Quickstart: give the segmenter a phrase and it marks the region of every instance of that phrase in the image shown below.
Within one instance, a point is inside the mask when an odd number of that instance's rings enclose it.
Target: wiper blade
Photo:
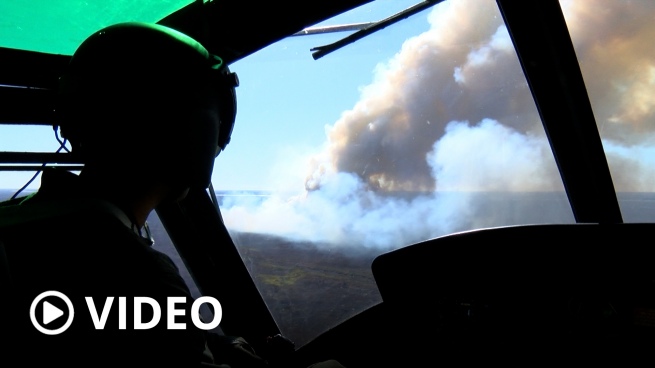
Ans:
[[[371,24],[365,28],[331,44],[312,48],[310,51],[314,51],[312,57],[316,60],[328,54],[367,36],[401,20],[405,19],[419,12],[443,1],[444,0],[426,0],[422,2],[393,15],[383,20]]]

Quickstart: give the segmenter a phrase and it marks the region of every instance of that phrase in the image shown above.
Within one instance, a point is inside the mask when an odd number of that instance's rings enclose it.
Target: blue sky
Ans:
[[[344,111],[351,108],[360,98],[360,89],[372,82],[375,69],[379,63],[384,63],[397,53],[406,39],[427,30],[429,26],[426,17],[428,10],[404,21],[391,26],[317,60],[312,59],[310,48],[335,42],[349,33],[338,33],[288,38],[234,64],[231,69],[238,73],[241,83],[237,91],[238,101],[238,114],[232,141],[216,162],[214,185],[216,189],[268,189],[269,176],[278,160],[293,159],[291,156],[310,152],[320,148],[326,140],[325,126],[334,123]],[[411,1],[395,1],[376,1],[378,7],[361,8],[324,23],[329,24],[342,24],[382,19],[417,2]],[[384,9],[388,5],[393,5],[393,9]]]

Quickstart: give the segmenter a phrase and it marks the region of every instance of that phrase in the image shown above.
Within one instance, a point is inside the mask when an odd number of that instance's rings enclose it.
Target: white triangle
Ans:
[[[43,305],[43,324],[46,325],[50,323],[63,315],[64,313],[63,311],[51,304],[46,301],[45,301]]]

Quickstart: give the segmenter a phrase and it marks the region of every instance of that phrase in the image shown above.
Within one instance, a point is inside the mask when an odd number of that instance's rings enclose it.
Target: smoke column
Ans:
[[[452,232],[482,227],[534,222],[572,222],[570,210],[546,210],[528,206],[518,207],[505,201],[482,200],[482,193],[528,193],[563,192],[563,186],[535,106],[508,33],[494,1],[458,0],[438,4],[429,15],[430,30],[406,41],[394,57],[376,70],[372,83],[363,89],[360,100],[327,129],[326,145],[322,152],[307,158],[303,167],[293,169],[307,172],[304,192],[291,197],[274,195],[262,201],[245,202],[236,198],[226,198],[222,209],[226,223],[231,230],[267,233],[335,246],[391,249]],[[648,48],[650,40],[655,39],[655,27],[651,26],[655,2],[619,2],[611,0],[595,1],[561,1],[582,69],[618,191],[655,191],[655,153],[653,127],[655,108],[655,48]],[[542,211],[542,217],[529,217],[536,211]]]

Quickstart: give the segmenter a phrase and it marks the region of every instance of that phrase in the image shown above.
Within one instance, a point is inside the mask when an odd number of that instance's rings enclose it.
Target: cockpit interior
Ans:
[[[231,0],[190,0],[113,2],[56,0],[0,3],[0,202],[38,190],[41,170],[54,167],[78,173],[83,165],[55,130],[58,82],[78,44],[94,31],[118,22],[137,21],[162,24],[189,35],[225,61],[238,76],[236,120],[228,146],[216,157],[210,190],[190,192],[182,202],[160,206],[147,221],[157,249],[173,258],[195,296],[210,295],[222,305],[221,333],[243,337],[256,349],[264,350],[268,337],[280,334],[295,344],[289,360],[299,367],[324,359],[335,359],[347,367],[416,366],[420,365],[475,366],[496,362],[516,366],[616,364],[628,366],[655,360],[655,272],[649,247],[655,223],[655,3],[649,0],[362,0],[247,2]]]

